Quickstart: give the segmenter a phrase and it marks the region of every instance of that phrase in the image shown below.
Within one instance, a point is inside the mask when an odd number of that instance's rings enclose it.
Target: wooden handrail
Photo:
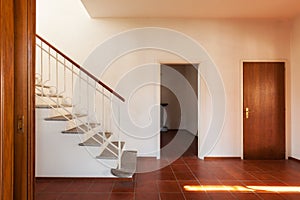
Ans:
[[[111,88],[101,81],[96,77],[84,68],[82,67],[77,63],[70,58],[59,50],[44,39],[40,36],[36,34],[36,37],[42,41],[44,43],[61,55],[63,58],[67,60],[76,67],[83,72],[89,77],[95,81],[112,94],[118,98],[122,101],[125,102],[125,99],[119,94]]]

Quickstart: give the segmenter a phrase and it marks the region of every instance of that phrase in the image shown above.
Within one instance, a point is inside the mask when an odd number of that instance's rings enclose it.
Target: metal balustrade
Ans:
[[[100,145],[101,143],[100,151],[108,150],[118,158],[118,166],[121,167],[121,158],[122,152],[119,130],[119,127],[112,131],[112,124],[113,120],[116,120],[116,125],[120,125],[120,104],[124,102],[124,98],[93,75],[60,51],[38,35],[36,37],[36,96],[43,105],[53,109],[57,115],[61,115],[68,121],[82,131],[88,137],[92,137],[100,132],[101,140],[94,138]],[[112,137],[117,138],[118,145],[112,144]],[[113,132],[113,135],[108,138],[104,135],[107,132]],[[88,128],[86,129],[79,125],[85,124]],[[117,153],[114,152],[112,148],[118,149]],[[96,129],[93,125],[95,124],[99,125]],[[114,109],[118,113],[112,113]]]

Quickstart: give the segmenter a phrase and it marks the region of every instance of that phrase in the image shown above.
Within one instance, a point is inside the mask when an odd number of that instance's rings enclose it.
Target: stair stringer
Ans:
[[[46,121],[43,119],[49,116],[50,109],[36,109],[36,132],[39,134],[36,134],[36,176],[39,177],[115,177],[110,172],[111,168],[115,168],[117,165],[117,160],[95,159],[95,155],[99,152],[99,148],[91,147],[82,147],[77,145],[83,140],[76,134],[62,134],[61,131],[66,127],[66,122],[62,121]]]

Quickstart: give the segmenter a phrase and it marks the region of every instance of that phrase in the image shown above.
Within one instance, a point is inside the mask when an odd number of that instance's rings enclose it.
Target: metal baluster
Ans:
[[[44,68],[43,63],[43,52],[42,47],[43,43],[41,40],[41,49],[40,47],[41,51],[40,49],[41,53],[40,51],[41,57],[40,59],[42,60],[40,60],[41,64],[41,84],[43,84],[43,66]]]
[[[81,88],[82,81],[81,76],[81,72],[80,70],[78,74],[79,80],[79,91],[78,96],[79,94],[78,105],[82,104],[81,103],[81,96],[83,95],[80,95],[82,87]]]
[[[48,80],[45,81],[45,83],[51,80],[51,70],[50,72],[51,68],[50,69],[51,62],[50,47],[49,45],[48,48],[48,53],[47,51],[48,57]]]
[[[72,96],[71,100],[72,98],[71,103],[72,104],[73,104],[73,100],[74,88],[74,83],[75,85],[74,80],[74,67],[72,63],[71,67],[72,65],[71,70],[72,68],[71,77],[71,82],[72,80],[71,89],[71,98]]]
[[[64,82],[63,87],[64,85],[63,89],[64,88],[62,92],[61,93],[61,94],[66,93],[67,89],[66,91],[66,84],[67,80],[66,75],[66,61],[64,58],[64,65],[63,63],[64,71]]]
[[[119,162],[118,169],[122,168],[121,167],[121,163],[122,165],[121,160],[121,149],[122,151],[121,144],[121,139],[120,135],[121,131],[119,129],[118,132],[118,147],[119,145],[118,154],[118,160]],[[118,104],[118,125],[116,126],[120,126],[120,108]]]
[[[55,71],[56,69],[56,84],[55,89],[56,87],[56,91],[57,99],[56,97],[57,101],[57,105],[61,104],[59,102],[58,93],[59,95],[58,91],[58,87],[59,83],[58,76],[59,72],[58,74],[58,56],[57,52],[55,57],[56,61],[55,59],[56,66]]]
[[[102,98],[102,117],[103,129],[103,133],[104,135],[103,136],[105,137],[106,128],[105,117],[105,112],[104,107],[105,109],[104,102],[104,89],[102,86],[102,95],[103,93]]]
[[[87,111],[87,115],[88,123],[89,125],[90,118],[90,114],[89,116],[90,111],[89,113],[90,107],[89,101],[90,103],[89,98],[89,79],[88,75],[86,80],[87,88],[86,92],[87,90],[87,96],[86,94],[87,100],[86,98],[87,102],[86,100]]]

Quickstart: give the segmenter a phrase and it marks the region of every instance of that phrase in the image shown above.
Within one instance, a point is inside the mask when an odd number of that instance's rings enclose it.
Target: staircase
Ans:
[[[67,152],[71,152],[71,156],[76,157],[75,168],[85,168],[84,163],[88,158],[81,158],[80,155],[85,155],[82,151],[89,151],[89,159],[95,159],[102,163],[97,166],[101,168],[109,166],[111,175],[117,177],[124,178],[128,178],[133,176],[136,170],[136,161],[137,151],[130,150],[126,150],[126,142],[121,140],[120,123],[120,107],[125,100],[124,98],[97,78],[45,40],[37,35],[36,40],[36,83],[35,87],[36,103],[36,113],[42,113],[38,116],[43,116],[43,121],[39,120],[37,126],[38,127],[37,136],[37,171],[42,168],[40,176],[56,175],[50,171],[55,167],[47,169],[47,165],[55,164],[64,170],[69,170],[71,166],[64,164],[64,158],[56,159],[60,156],[66,154],[66,160],[68,156]],[[49,129],[54,132],[56,127],[60,127],[64,126],[64,129],[60,131],[62,135],[51,133]],[[81,176],[76,171],[70,176]],[[55,151],[54,155],[46,157],[51,151]],[[62,149],[59,153],[52,149],[58,148]],[[40,160],[47,160],[46,167]],[[87,164],[86,170],[89,170],[90,164]],[[52,141],[51,137],[56,138]]]

